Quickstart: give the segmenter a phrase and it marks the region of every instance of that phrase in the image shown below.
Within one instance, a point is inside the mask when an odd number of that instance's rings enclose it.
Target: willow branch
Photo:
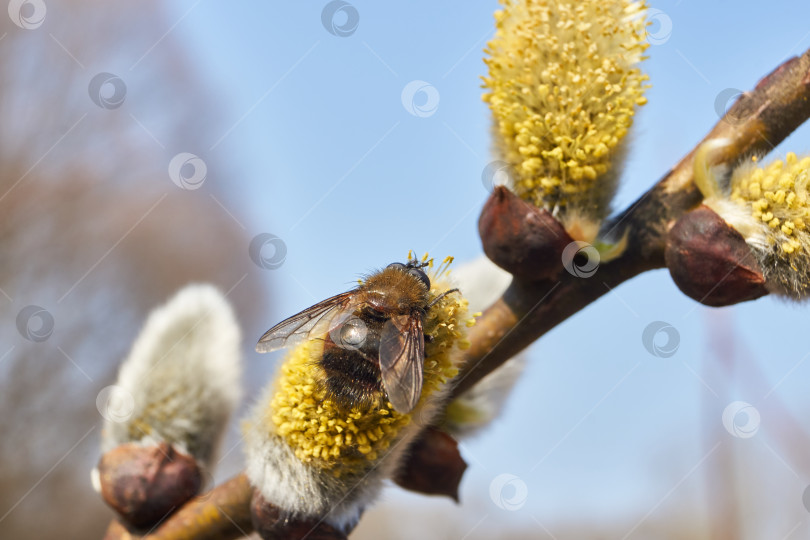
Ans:
[[[645,271],[663,267],[667,232],[678,217],[700,204],[702,196],[693,182],[693,162],[699,143],[652,188],[605,226],[602,231],[616,238],[627,233],[628,245],[622,256],[601,265],[593,276],[586,278],[576,277],[563,270],[553,279],[531,281],[515,277],[504,295],[484,312],[470,332],[471,347],[466,351],[465,362],[453,395],[459,395],[493,370],[559,324],[623,282]],[[731,142],[718,156],[719,161],[730,163],[769,152],[810,116],[810,49],[801,56],[790,59],[761,80],[753,90],[742,95],[700,143],[709,139],[724,138]]]
[[[154,530],[143,536],[130,531],[118,521],[112,521],[105,536],[105,540],[133,540],[137,539],[150,540],[227,540],[246,536],[253,531],[250,513],[250,505],[252,489],[245,475],[240,474],[218,486],[203,496],[192,499]]]

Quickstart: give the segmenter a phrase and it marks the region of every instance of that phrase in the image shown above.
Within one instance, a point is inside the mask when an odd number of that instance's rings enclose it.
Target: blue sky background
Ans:
[[[165,9],[210,90],[219,96],[225,133],[212,133],[207,147],[184,150],[229,162],[233,177],[206,179],[226,185],[227,205],[243,215],[251,235],[269,231],[283,239],[289,251],[283,267],[264,274],[272,290],[272,320],[249,322],[245,334],[256,337],[278,319],[347,288],[360,273],[403,258],[409,249],[464,261],[481,254],[475,223],[487,193],[480,177],[490,158],[490,113],[481,99],[482,49],[492,33],[495,1],[446,2],[354,2],[360,25],[350,37],[335,37],[320,23],[324,2],[170,2]],[[687,513],[706,520],[706,477],[731,451],[744,475],[739,498],[756,517],[761,496],[785,502],[760,530],[797,539],[810,531],[810,518],[800,501],[810,473],[773,434],[783,422],[770,406],[778,398],[799,419],[810,410],[806,389],[810,374],[806,308],[768,298],[732,308],[711,311],[682,296],[664,270],[645,274],[618,288],[544,337],[530,349],[528,368],[501,420],[488,433],[462,446],[470,466],[462,487],[462,507],[393,491],[386,496],[393,505],[412,504],[415,517],[430,507],[473,537],[499,526],[525,526],[547,537],[566,519],[597,523],[630,523]],[[715,98],[727,88],[748,89],[782,61],[810,47],[810,4],[799,2],[710,2],[651,2],[671,23],[671,35],[649,49],[644,67],[654,84],[637,119],[616,208],[627,206],[683,156],[717,120]],[[752,372],[741,366],[736,376],[720,371],[723,361],[709,345],[721,325],[730,326],[742,351],[763,371],[752,384],[741,384]],[[761,430],[751,439],[734,438],[722,429],[721,412],[734,399],[750,402],[761,412]],[[655,358],[641,346],[642,329],[657,319],[671,323],[680,333],[680,347],[672,358]],[[436,113],[423,119],[407,113],[401,102],[401,91],[411,80],[426,80],[441,96]],[[513,512],[499,508],[488,497],[492,480],[501,473],[515,474],[527,487],[525,506]],[[776,151],[810,151],[810,130],[805,125]],[[274,358],[252,354],[247,360],[271,373]]]

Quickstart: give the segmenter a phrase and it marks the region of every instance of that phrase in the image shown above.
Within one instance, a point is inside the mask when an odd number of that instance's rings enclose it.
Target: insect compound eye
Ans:
[[[398,262],[395,262],[390,264],[385,268],[392,268],[403,271],[406,271],[407,267],[403,264]]]
[[[337,330],[337,336],[333,336],[333,340],[339,346],[345,349],[358,349],[363,345],[366,339],[368,331],[366,324],[360,318],[354,317],[344,322]]]
[[[429,279],[425,272],[420,269],[416,268],[412,268],[408,270],[409,274],[414,276],[418,278],[425,286],[429,291],[431,287],[431,284]]]

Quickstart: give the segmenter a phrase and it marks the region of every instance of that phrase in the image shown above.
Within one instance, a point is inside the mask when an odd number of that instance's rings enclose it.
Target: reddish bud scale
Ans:
[[[251,505],[251,517],[254,528],[261,538],[265,540],[296,540],[300,539],[315,540],[347,540],[348,530],[345,534],[323,521],[315,518],[305,519],[299,519],[283,516],[279,508],[266,500],[258,490],[254,490]]]
[[[754,255],[741,234],[729,225],[709,207],[702,206],[681,216],[669,232],[665,254],[666,262],[673,280],[683,293],[702,304],[714,307],[725,306],[756,299],[768,294],[763,273]]]
[[[101,456],[98,466],[102,497],[122,518],[126,523],[136,528],[150,528],[197,494],[202,484],[202,474],[194,458],[177,451],[168,443],[160,443],[155,446],[143,446],[133,443],[128,443],[119,446]]]
[[[435,428],[427,428],[412,446],[408,457],[394,480],[401,487],[414,491],[427,494],[445,495],[458,502],[458,488],[467,465],[459,453],[457,442],[448,434]]]
[[[562,270],[562,253],[566,246],[573,241],[560,222],[547,211],[523,200],[504,187],[498,186],[494,190],[485,204],[479,219],[479,232],[485,253],[495,264],[519,278],[533,281],[551,278]]]

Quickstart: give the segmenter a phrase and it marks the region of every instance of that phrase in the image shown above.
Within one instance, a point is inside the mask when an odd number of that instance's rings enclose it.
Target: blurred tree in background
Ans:
[[[184,190],[172,183],[167,170],[176,153],[201,151],[200,134],[217,125],[216,106],[173,36],[157,2],[126,4],[82,0],[47,4],[47,23],[36,32],[19,26],[9,17],[0,17],[0,119],[0,251],[0,301],[4,321],[0,333],[0,465],[0,538],[100,538],[111,514],[90,487],[89,472],[98,457],[100,418],[95,397],[112,379],[147,311],[190,281],[210,281],[229,294],[241,318],[250,313],[249,299],[261,286],[249,275],[246,232],[226,209],[227,165],[207,160],[207,182],[198,190]],[[53,318],[52,335],[41,341],[27,340],[18,327],[36,332],[44,320],[17,316],[28,305],[42,306]],[[22,4],[22,16],[36,25],[37,3]]]

